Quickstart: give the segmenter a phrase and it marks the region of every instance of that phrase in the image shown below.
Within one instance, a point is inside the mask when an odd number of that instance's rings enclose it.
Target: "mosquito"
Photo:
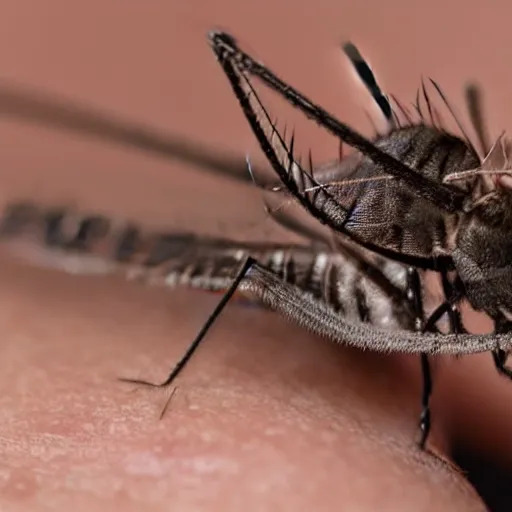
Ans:
[[[385,331],[339,318],[336,324],[325,311],[314,308],[289,290],[277,290],[274,278],[255,261],[250,261],[238,277],[255,282],[270,305],[294,311],[290,315],[302,315],[306,327],[337,342],[372,350],[432,354],[469,354],[491,350],[498,372],[512,379],[512,372],[505,364],[511,345],[512,291],[512,193],[504,178],[510,173],[507,143],[500,137],[482,161],[468,139],[464,140],[436,126],[431,113],[432,125],[421,124],[395,128],[384,136],[370,141],[279,78],[268,68],[240,49],[232,36],[222,32],[210,32],[210,44],[266,157],[282,184],[281,190],[294,198],[311,215],[330,228],[335,235],[347,237],[373,252],[422,270],[433,270],[444,274],[455,270],[452,292],[431,316],[427,323],[450,311],[466,298],[474,309],[486,312],[495,321],[494,333],[475,336],[464,331],[446,334],[405,331]],[[329,132],[358,151],[357,161],[323,173],[301,166],[294,153],[294,138],[287,143],[265,110],[252,83],[252,78],[260,81]],[[444,97],[436,82],[431,82],[439,94]],[[429,111],[431,107],[425,94]]]
[[[289,148],[270,121],[247,77],[251,73],[286,95],[291,91],[301,109],[307,104],[322,114],[316,117],[331,130],[333,120],[239,49],[231,37],[222,33],[211,33],[210,42],[234,89],[265,153],[281,181],[281,186],[261,182],[257,170],[252,170],[260,187],[297,198],[311,216],[329,227],[328,233],[310,229],[292,216],[267,209],[275,221],[311,242],[302,246],[286,244],[242,244],[234,240],[198,236],[191,233],[160,233],[147,235],[130,223],[121,227],[104,217],[54,209],[39,208],[32,204],[16,203],[7,209],[1,227],[1,235],[31,234],[53,251],[52,264],[80,272],[121,272],[130,278],[138,277],[154,284],[179,285],[224,293],[223,297],[187,351],[161,386],[170,385],[189,360],[209,329],[234,294],[240,292],[310,330],[336,342],[374,350],[421,353],[424,377],[421,448],[425,445],[430,427],[429,399],[432,385],[426,354],[443,353],[459,354],[507,348],[508,338],[500,334],[490,337],[474,336],[464,333],[456,308],[463,295],[459,281],[453,283],[448,279],[449,255],[436,255],[434,264],[418,250],[428,248],[429,239],[412,244],[412,255],[407,249],[396,251],[397,237],[375,247],[361,235],[380,241],[375,231],[368,230],[365,215],[382,195],[382,189],[371,190],[379,171],[387,193],[393,193],[397,204],[386,216],[396,218],[425,201],[431,201],[438,209],[440,200],[447,200],[450,208],[455,204],[461,187],[443,183],[445,167],[430,169],[436,176],[414,172],[418,167],[413,160],[425,156],[425,145],[434,152],[440,141],[445,143],[446,167],[461,172],[481,166],[481,160],[469,142],[422,123],[401,127],[396,111],[380,89],[370,69],[354,45],[348,42],[343,48],[388,122],[390,131],[371,142],[344,125],[342,140],[357,147],[371,161],[353,155],[309,173],[301,168],[294,158],[292,141]],[[114,121],[67,104],[53,104],[44,98],[30,97],[5,88],[0,94],[0,108],[11,115],[123,143],[171,157],[184,159],[235,179],[244,179],[239,161],[195,149],[191,145],[136,126]],[[441,271],[445,294],[449,299],[426,320],[418,271],[430,268]],[[414,190],[410,176],[403,178],[389,170],[393,166],[419,176],[420,198],[411,200]],[[446,312],[450,318],[450,334],[441,334],[435,324]],[[347,198],[353,202],[350,206],[340,229],[338,216]],[[411,146],[409,154],[401,155],[404,132]],[[484,133],[480,129],[479,138],[484,154],[487,149]],[[478,119],[480,111],[476,107],[471,110],[473,119]],[[129,382],[155,385],[142,380],[122,379]],[[407,120],[409,114],[395,101]],[[96,255],[91,259],[83,258],[86,253]],[[477,181],[481,175],[476,173],[470,178]],[[425,185],[436,184],[433,191]],[[429,113],[434,111],[427,100]]]

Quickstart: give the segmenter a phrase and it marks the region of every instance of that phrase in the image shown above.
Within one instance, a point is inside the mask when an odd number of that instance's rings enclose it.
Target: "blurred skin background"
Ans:
[[[178,381],[178,390],[163,421],[157,419],[170,391],[141,389],[115,381],[120,376],[162,380],[211,312],[219,298],[198,292],[153,289],[112,277],[80,277],[31,266],[0,250],[0,453],[0,505],[5,510],[208,510],[486,510],[509,510],[512,461],[512,384],[496,374],[489,353],[462,359],[440,358],[435,362],[431,448],[460,467],[455,469],[416,449],[420,386],[418,358],[378,355],[337,347],[311,336],[272,313],[231,305]],[[129,3],[112,0],[93,0],[80,4],[57,0],[40,1],[3,1],[0,19],[0,87],[18,87],[64,99],[191,140],[244,161],[245,152],[262,162],[256,143],[205,38],[209,28],[224,28],[236,36],[244,49],[258,57],[287,81],[366,135],[373,132],[363,108],[370,108],[370,98],[356,87],[338,47],[347,38],[356,43],[371,63],[383,88],[407,103],[414,100],[421,76],[436,78],[469,130],[462,92],[467,80],[476,81],[484,91],[486,121],[494,138],[512,125],[509,21],[512,9],[497,1],[474,6],[462,1],[427,3],[324,0],[302,5],[286,0],[249,2],[161,1]],[[23,123],[0,110],[0,202],[27,198],[44,205],[66,205],[134,220],[147,227],[264,239],[269,228],[258,192],[186,165],[126,147]],[[337,157],[337,144],[277,100],[270,111],[285,125],[298,127],[304,156],[311,147],[316,163]],[[484,331],[490,326],[475,315],[467,321],[474,331]]]

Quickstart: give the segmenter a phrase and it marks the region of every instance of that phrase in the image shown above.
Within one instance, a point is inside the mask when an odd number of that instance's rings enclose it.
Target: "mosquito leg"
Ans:
[[[506,366],[505,364],[509,353],[501,349],[495,349],[492,353],[495,366],[497,370],[500,374],[512,379],[512,369]]]
[[[451,304],[450,308],[447,312],[450,325],[450,331],[453,333],[462,333],[466,332],[463,326],[459,309],[457,303],[461,293],[457,292],[461,285],[457,279],[454,284],[451,283],[446,272],[441,272],[442,285],[444,294]]]
[[[416,316],[415,330],[425,332],[436,330],[435,325],[444,314],[448,314],[450,325],[450,329],[452,333],[459,333],[464,332],[462,325],[459,311],[456,305],[460,297],[456,287],[451,284],[445,272],[442,273],[443,289],[447,300],[443,303],[434,311],[425,323],[423,313],[423,303],[421,295],[421,285],[418,272],[413,266],[408,269],[408,288]],[[431,371],[430,362],[427,354],[423,353],[420,357],[423,384],[421,401],[422,407],[420,418],[420,429],[421,435],[419,443],[420,449],[424,450],[431,428],[431,421],[430,400],[433,388],[433,381]]]
[[[120,381],[154,387],[166,387],[170,385],[184,368],[195,352],[209,330],[212,326],[236,291],[241,282],[246,276],[251,267],[257,262],[254,258],[248,257],[245,261],[233,282],[224,295],[200,330],[197,336],[189,346],[185,353],[172,370],[167,378],[161,383],[157,384],[138,379],[120,378]]]
[[[422,376],[422,387],[421,404],[422,408],[421,412],[419,425],[420,431],[420,439],[418,443],[420,449],[424,450],[431,426],[431,417],[429,404],[432,391],[432,379],[429,359],[427,354],[423,353],[420,356]],[[415,331],[422,332],[427,326],[424,325],[424,317],[423,302],[421,292],[421,284],[419,274],[417,269],[410,266],[407,270],[407,278],[408,298],[412,301],[415,317]],[[429,321],[429,325],[433,322]]]
[[[38,124],[67,132],[70,131],[102,141],[132,147],[167,159],[181,161],[194,165],[203,170],[232,179],[249,183],[250,179],[245,170],[244,160],[235,156],[229,156],[214,149],[186,139],[169,135],[139,124],[113,117],[91,107],[60,100],[56,97],[49,96],[29,91],[23,91],[16,87],[1,83],[0,88],[0,112],[3,117],[18,119],[31,123]]]
[[[435,330],[435,325],[445,312],[449,319],[451,333],[460,333],[464,332],[459,310],[457,304],[460,298],[457,287],[450,282],[446,273],[442,271],[442,283],[445,296],[448,299],[436,309],[429,318],[423,328],[423,332],[431,331]],[[431,426],[430,397],[431,398],[433,386],[430,363],[427,354],[421,354],[421,366],[423,382],[422,401],[422,411],[420,417],[420,425],[421,437],[419,443],[420,449],[424,449],[430,432]],[[416,311],[423,311],[423,305],[417,300],[415,307]],[[419,300],[421,301],[421,295]]]
[[[428,355],[424,353],[420,355],[420,359],[422,375],[422,393],[421,400],[422,410],[421,410],[419,426],[420,430],[420,439],[418,443],[420,450],[424,450],[431,430],[431,417],[430,400],[432,393],[433,385],[430,362]]]

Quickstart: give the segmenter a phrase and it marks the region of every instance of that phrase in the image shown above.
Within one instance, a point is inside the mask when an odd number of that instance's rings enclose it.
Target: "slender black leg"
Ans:
[[[430,431],[431,423],[431,419],[429,403],[432,390],[432,379],[429,359],[427,354],[421,354],[420,359],[422,375],[422,389],[421,404],[422,408],[419,422],[420,434],[419,447],[423,451]],[[413,267],[408,267],[408,298],[412,301],[415,317],[415,330],[420,332],[424,331],[427,326],[424,321],[424,313],[420,278],[417,269]],[[435,323],[432,315],[427,324]]]
[[[444,294],[447,300],[438,307],[431,315],[426,322],[424,321],[423,304],[421,293],[421,284],[418,271],[411,266],[408,270],[408,287],[409,297],[412,301],[416,316],[415,329],[424,332],[436,330],[436,323],[444,314],[448,314],[450,325],[450,330],[455,333],[463,332],[462,324],[459,311],[456,305],[460,298],[457,288],[452,285],[447,277],[446,273],[442,272],[442,278]],[[431,428],[431,421],[430,400],[433,389],[433,382],[429,357],[427,354],[421,354],[420,359],[422,378],[421,412],[419,425],[420,431],[420,439],[418,443],[420,449],[424,451]]]
[[[495,349],[492,353],[495,366],[497,370],[500,374],[512,379],[512,369],[506,366],[505,364],[508,356],[507,352],[501,349]]]
[[[420,358],[422,374],[422,387],[421,406],[422,406],[419,425],[420,431],[420,438],[418,445],[421,450],[424,450],[431,428],[431,421],[430,400],[432,393],[432,378],[429,358],[427,354],[421,354]]]
[[[242,266],[235,279],[203,326],[194,340],[189,346],[185,353],[172,370],[167,378],[162,383],[156,384],[144,380],[127,378],[120,378],[121,381],[130,383],[139,384],[152,387],[166,387],[170,385],[184,368],[194,353],[197,349],[207,333],[212,326],[236,291],[241,282],[247,274],[251,267],[257,261],[249,256]]]
[[[447,312],[450,325],[450,331],[453,333],[464,333],[466,332],[462,324],[461,316],[458,305],[458,301],[462,298],[462,294],[460,292],[462,285],[457,277],[454,284],[451,283],[446,272],[441,272],[442,284],[444,294],[446,299],[450,302],[451,306]]]

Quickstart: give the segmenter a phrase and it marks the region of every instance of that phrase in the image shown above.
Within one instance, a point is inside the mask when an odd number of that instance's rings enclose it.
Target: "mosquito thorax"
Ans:
[[[375,142],[376,146],[411,167],[434,179],[442,181],[445,176],[453,172],[458,172],[479,167],[481,162],[479,157],[475,150],[468,142],[461,138],[428,124],[414,124],[405,127],[395,128],[387,134],[378,138]]]
[[[452,255],[458,274],[466,289],[468,298],[473,307],[479,310],[483,310],[494,317],[505,311],[512,311],[512,191],[506,187],[501,187],[483,197],[469,213],[463,217],[457,235],[456,245]]]

